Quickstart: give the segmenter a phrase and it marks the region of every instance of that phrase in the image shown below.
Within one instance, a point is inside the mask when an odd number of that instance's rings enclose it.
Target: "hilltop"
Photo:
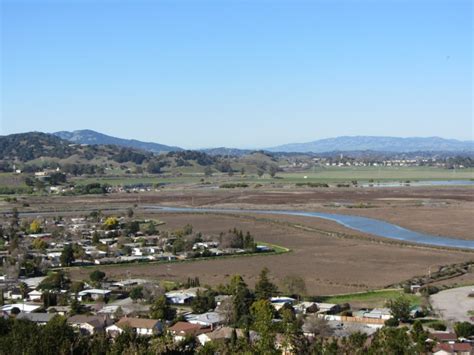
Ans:
[[[149,151],[155,153],[159,153],[175,151],[182,151],[183,149],[179,147],[169,146],[152,142],[145,142],[133,139],[125,139],[111,136],[91,130],[85,129],[86,130],[66,131],[61,131],[53,133],[53,135],[74,143],[84,144],[107,145],[115,145],[119,146],[139,149]]]

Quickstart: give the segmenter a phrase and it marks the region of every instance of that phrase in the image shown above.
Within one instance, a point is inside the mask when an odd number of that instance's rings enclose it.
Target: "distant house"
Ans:
[[[46,313],[26,313],[22,312],[17,315],[16,319],[21,319],[30,321],[35,323],[39,325],[44,325],[52,319],[55,315],[56,314]]]
[[[33,312],[41,307],[42,306],[35,304],[18,303],[14,304],[11,304],[5,305],[0,308],[0,311],[10,314],[13,309],[17,308],[20,312],[29,313]]]
[[[96,289],[90,289],[81,291],[77,294],[77,298],[79,301],[83,301],[88,299],[97,300],[101,298],[106,298],[110,295],[111,291],[110,290]]]
[[[171,327],[167,329],[173,337],[175,342],[179,342],[183,340],[188,336],[196,336],[211,331],[211,328],[204,327],[199,324],[192,324],[192,323],[180,321],[176,323]]]
[[[205,312],[207,313],[199,314],[191,314],[185,315],[185,317],[186,321],[193,324],[197,324],[202,326],[214,328],[219,325],[223,324],[225,320],[225,318],[223,314],[215,312]]]
[[[136,332],[139,335],[148,335],[161,334],[163,330],[163,326],[160,320],[154,319],[134,318],[122,317],[117,323],[106,328],[107,335],[114,337],[122,333],[125,329],[129,328]]]
[[[270,300],[271,303],[276,310],[278,310],[284,306],[286,304],[294,305],[292,304],[296,301],[294,298],[288,297],[272,297]]]
[[[457,340],[458,339],[455,333],[449,332],[434,332],[429,334],[429,339],[442,343],[454,344]]]
[[[56,314],[64,316],[68,314],[71,310],[71,307],[69,306],[51,306],[47,308],[47,312],[52,314]]]
[[[3,296],[5,299],[16,300],[23,300],[23,296],[21,290],[18,288],[16,287],[6,292],[4,292]]]
[[[92,335],[105,330],[108,325],[113,324],[109,317],[103,316],[94,316],[80,315],[76,315],[71,317],[67,319],[68,324],[80,330],[81,333]]]
[[[471,344],[469,343],[456,343],[452,344],[442,343],[438,343],[433,349],[432,353],[435,355],[449,355],[453,354],[460,355],[472,355],[473,353],[473,348]]]
[[[205,288],[201,288],[197,287],[195,288],[191,288],[183,290],[171,291],[166,293],[165,295],[166,297],[171,303],[176,304],[186,304],[191,303],[192,299],[196,297],[198,292],[205,292],[206,290]]]
[[[28,295],[29,299],[34,302],[40,302],[43,294],[43,292],[36,290],[34,290],[28,293]]]
[[[364,313],[363,316],[365,318],[370,318],[387,320],[391,318],[392,316],[389,308],[376,308]]]
[[[237,338],[241,338],[245,336],[245,330],[228,327],[221,327],[211,332],[201,334],[197,336],[198,340],[201,345],[205,345],[207,342],[212,341],[228,340],[232,338],[232,333],[235,331]],[[250,340],[251,342],[256,339],[257,335],[254,331],[250,331],[249,334]]]

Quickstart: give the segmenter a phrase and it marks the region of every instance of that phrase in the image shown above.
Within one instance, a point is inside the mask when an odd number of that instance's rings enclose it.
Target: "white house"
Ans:
[[[29,299],[34,302],[38,302],[41,301],[42,296],[43,292],[35,290],[34,290],[28,293],[28,295]]]
[[[22,303],[18,303],[16,304],[9,304],[4,306],[0,308],[1,311],[9,313],[15,308],[19,308],[20,312],[29,313],[33,312],[41,307],[38,305],[26,304]]]
[[[122,333],[126,328],[130,328],[135,331],[139,335],[146,335],[150,336],[156,334],[161,334],[163,330],[163,326],[160,320],[154,319],[134,318],[122,317],[117,323],[106,328],[107,335],[114,337]]]
[[[106,298],[111,292],[110,290],[96,289],[89,289],[81,291],[77,294],[77,298],[80,302],[88,298],[90,298],[94,300],[96,300],[102,297],[102,298]]]

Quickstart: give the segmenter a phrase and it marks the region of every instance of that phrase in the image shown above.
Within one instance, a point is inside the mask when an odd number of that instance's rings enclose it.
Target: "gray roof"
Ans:
[[[17,319],[22,319],[31,321],[37,323],[46,323],[54,317],[56,315],[53,313],[22,313],[24,312],[17,314]]]

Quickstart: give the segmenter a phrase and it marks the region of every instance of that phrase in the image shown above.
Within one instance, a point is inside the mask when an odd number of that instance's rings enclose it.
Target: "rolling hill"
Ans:
[[[52,133],[56,136],[74,143],[96,145],[115,145],[119,146],[139,149],[155,153],[159,153],[175,151],[181,151],[184,149],[177,147],[164,145],[162,144],[150,142],[145,142],[133,139],[126,139],[114,137],[91,130],[87,130],[63,131]]]
[[[362,151],[366,150],[384,152],[397,152],[401,153],[406,152],[426,151],[461,152],[470,152],[474,151],[474,141],[462,141],[437,137],[428,137],[424,138],[420,137],[407,138],[391,137],[363,136],[343,136],[339,137],[317,140],[312,142],[287,144],[265,149],[271,152],[301,152],[299,153],[309,152],[318,153],[340,151],[340,152],[349,151]]]

